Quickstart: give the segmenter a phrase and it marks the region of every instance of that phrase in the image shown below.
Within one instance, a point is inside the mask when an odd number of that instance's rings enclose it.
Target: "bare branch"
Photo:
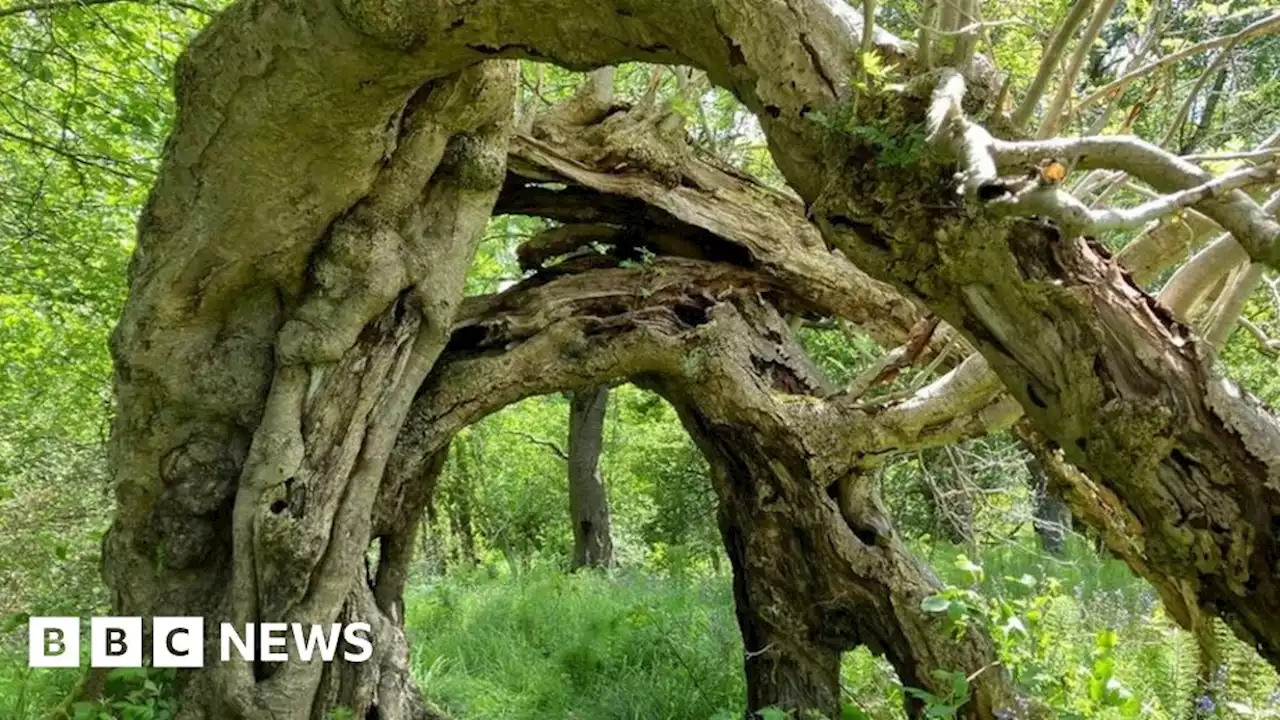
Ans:
[[[1139,41],[1135,50],[1121,65],[1118,74],[1123,75],[1131,68],[1143,61],[1159,36],[1166,4],[1158,0],[1150,7],[1146,30]],[[1106,127],[1113,112],[1117,106],[1118,95],[1095,119],[1085,134],[1092,135],[1101,133]]]
[[[1269,338],[1263,330],[1255,323],[1245,317],[1240,317],[1239,320],[1240,325],[1253,335],[1259,345],[1259,350],[1265,354],[1272,357],[1280,356],[1280,340],[1273,339]]]
[[[1153,281],[1166,269],[1177,264],[1192,250],[1196,249],[1221,230],[1212,220],[1195,210],[1188,210],[1162,219],[1145,230],[1135,239],[1127,244],[1114,256],[1117,263],[1133,274],[1134,281],[1144,286]]]
[[[934,27],[938,13],[938,0],[923,0],[919,29],[917,35],[917,55],[920,65],[925,68],[932,67],[932,36],[935,31]]]
[[[1010,117],[1015,128],[1025,125],[1034,113],[1036,108],[1059,64],[1067,44],[1092,6],[1092,0],[1077,0],[1057,30],[1043,56],[1038,70],[1021,102]]]
[[[1095,136],[1016,142],[992,139],[990,149],[999,167],[1023,170],[1045,158],[1054,158],[1086,168],[1106,168],[1124,171],[1159,191],[1168,193],[1195,188],[1211,181],[1213,177],[1204,170],[1142,139],[1129,136]],[[1236,190],[1200,201],[1195,207],[1233,235],[1255,261],[1280,268],[1280,224],[1247,195]]]
[[[989,28],[1013,25],[1035,27],[1032,23],[1021,19],[1012,18],[1007,19],[988,21],[975,21],[954,30],[945,30],[937,26],[927,28],[931,34],[946,37],[957,36],[981,31]]]
[[[1177,316],[1185,321],[1217,282],[1233,268],[1249,261],[1249,256],[1230,234],[1223,234],[1195,255],[1171,277],[1159,294],[1159,301]],[[1262,207],[1262,212],[1273,216],[1280,211],[1280,192],[1276,192]]]
[[[1235,273],[1213,305],[1206,319],[1202,335],[1215,349],[1221,349],[1235,327],[1246,302],[1262,280],[1264,267],[1260,264],[1252,263]]]
[[[977,0],[956,0],[958,5],[956,27],[954,31],[958,36],[953,52],[951,63],[956,68],[967,68],[972,58],[977,43],[978,35],[977,29],[980,24],[979,9],[979,4]]]
[[[1219,231],[1219,227],[1209,218],[1195,210],[1188,210],[1175,219],[1169,218],[1149,228],[1114,256],[1116,261],[1133,273],[1135,280],[1141,284],[1149,283],[1164,270],[1176,262],[1188,251],[1199,247]],[[1240,158],[1221,157],[1220,159],[1267,160],[1277,151],[1269,149],[1280,142],[1279,129],[1251,151],[1240,153]],[[1227,235],[1220,240],[1236,247],[1236,256],[1225,263],[1224,268],[1244,261],[1244,251]],[[1185,317],[1189,311],[1178,300],[1166,304],[1180,317]],[[1211,156],[1183,156],[1183,160],[1190,161],[1202,158],[1207,159]],[[1275,214],[1275,205],[1264,205],[1264,212]],[[1179,296],[1186,296],[1187,289],[1178,290]]]
[[[1070,234],[1078,236],[1133,229],[1182,209],[1248,185],[1277,180],[1277,166],[1272,164],[1235,171],[1216,178],[1195,187],[1167,194],[1133,208],[1093,210],[1073,195],[1055,186],[1038,188],[1018,194],[1007,200],[993,201],[991,206],[1006,214],[1025,216],[1043,216],[1053,219]]]
[[[1160,302],[1182,321],[1190,323],[1192,314],[1233,269],[1248,262],[1249,258],[1240,246],[1230,236],[1225,234],[1204,248],[1178,269],[1161,290],[1158,298]]]
[[[845,391],[846,396],[857,398],[876,385],[896,378],[902,368],[909,366],[917,360],[928,345],[933,333],[940,321],[935,316],[922,320],[911,330],[907,342],[885,354],[880,360],[874,363],[856,378]]]
[[[519,437],[529,442],[549,450],[561,460],[566,462],[569,460],[568,453],[555,442],[541,438],[528,433],[516,430],[508,430],[504,433]]]
[[[1280,148],[1273,147],[1259,150],[1196,154],[1182,156],[1182,159],[1191,162],[1209,162],[1239,160],[1255,160],[1266,161],[1280,157]]]
[[[1022,416],[1022,407],[1005,392],[1003,385],[982,355],[974,353],[948,373],[901,401],[885,407],[879,414],[880,426],[895,429],[887,438],[875,438],[867,441],[877,452],[893,451],[900,452],[934,446],[1007,428]]]
[[[136,175],[126,170],[122,170],[115,167],[117,159],[103,156],[93,157],[82,156],[58,146],[52,145],[36,138],[19,135],[0,128],[0,136],[61,157],[77,167],[90,167],[130,181],[145,182],[149,180],[148,176]]]
[[[1092,46],[1103,26],[1107,23],[1117,0],[1103,0],[1095,11],[1078,44],[1060,80],[1056,93],[1044,115],[1037,133],[1038,138],[1046,138],[1056,134],[1067,101],[1074,94],[1076,81]]]
[[[1211,39],[1188,47],[1163,57],[1128,73],[1096,90],[1079,101],[1076,106],[1076,111],[1080,112],[1101,100],[1113,97],[1135,80],[1160,69],[1202,52],[1230,45],[1234,45],[1275,33],[1280,31],[1280,13],[1276,13],[1256,22],[1236,33]]]

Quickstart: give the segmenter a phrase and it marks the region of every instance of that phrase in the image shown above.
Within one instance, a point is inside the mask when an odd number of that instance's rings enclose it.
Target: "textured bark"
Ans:
[[[493,57],[535,57],[582,69],[636,59],[698,66],[760,117],[775,160],[827,241],[868,274],[920,300],[975,345],[1034,423],[1143,531],[1143,547],[1129,559],[1183,589],[1187,606],[1221,616],[1274,663],[1280,659],[1280,552],[1273,532],[1280,506],[1280,432],[1270,414],[1213,373],[1207,352],[1093,247],[1041,223],[998,216],[956,198],[953,163],[924,150],[890,166],[924,122],[934,78],[918,72],[906,44],[877,31],[875,49],[907,77],[906,89],[864,93],[851,120],[881,132],[846,136],[815,118],[848,112],[861,20],[842,0],[636,0],[584,3],[567,0],[477,0],[462,4],[420,0],[241,0],[211,22],[178,65],[176,127],[140,227],[127,305],[113,339],[118,407],[112,445],[118,513],[104,548],[105,573],[120,614],[324,621],[376,607],[358,570],[369,540],[374,494],[388,492],[382,466],[409,397],[447,335],[476,228],[487,214],[502,163],[507,96],[485,91],[489,71],[462,70]],[[317,667],[289,662],[274,672],[233,665],[196,676],[189,714],[305,717],[324,708],[310,702],[323,674]],[[1280,263],[1273,222],[1250,210],[1239,192],[1195,206],[1234,232],[1257,261]],[[980,57],[971,65],[969,107],[982,110],[995,93]],[[1152,183],[1163,192],[1204,181],[1199,170],[1181,166]],[[822,406],[851,426],[866,422],[868,410],[834,400]],[[1005,172],[1020,173],[1041,156],[1002,156]],[[670,310],[681,324],[709,307],[700,301]],[[679,187],[690,177],[675,164],[660,174]],[[1117,157],[1065,157],[1086,169]],[[903,137],[901,148],[879,146],[867,136]],[[616,170],[634,155],[615,147]]]
[[[920,602],[939,587],[928,568],[905,550],[876,498],[869,471],[897,452],[933,446],[984,432],[991,418],[988,392],[962,393],[959,406],[939,388],[964,388],[951,378],[913,397],[883,406],[856,408],[841,394],[828,395],[779,316],[759,299],[783,298],[786,291],[742,270],[672,257],[638,269],[594,269],[572,274],[563,266],[552,279],[537,276],[498,295],[468,303],[448,349],[418,395],[390,466],[407,469],[437,453],[452,431],[525,396],[565,390],[581,390],[628,378],[656,389],[673,402],[715,469],[721,527],[734,568],[739,618],[746,642],[750,707],[773,705],[833,712],[839,697],[839,652],[862,643],[891,658],[905,682],[944,692],[933,670],[975,671],[974,697],[963,716],[989,718],[996,709],[1013,706],[1009,679],[993,665],[990,643],[973,629],[956,639],[945,632],[942,619],[923,612]]]
[[[1201,645],[1212,642],[1212,614],[1206,613],[1197,601],[1193,585],[1184,578],[1164,572],[1150,562],[1146,547],[1147,533],[1141,522],[1114,492],[1105,486],[1092,480],[1064,459],[1060,451],[1055,449],[1025,420],[1015,425],[1014,432],[1031,452],[1038,467],[1045,475],[1047,493],[1062,498],[1071,510],[1071,515],[1096,531],[1102,543],[1113,555],[1122,560],[1137,574],[1148,580],[1160,596],[1167,611],[1181,626],[1194,634]]]
[[[1026,226],[989,245],[996,229],[979,222],[981,235],[954,236],[944,221],[935,250],[932,225],[921,225],[918,245],[896,241],[906,232],[871,240],[860,248],[885,270],[940,296],[936,309],[968,320],[967,332],[984,343],[996,364],[1019,379],[1020,403],[1077,433],[1090,432],[1104,439],[1101,450],[1087,435],[1071,441],[1068,451],[1081,454],[1088,450],[1107,463],[1107,475],[1128,483],[1135,503],[1154,503],[1145,516],[1126,529],[1156,536],[1156,555],[1120,553],[1176,606],[1170,612],[1193,631],[1201,626],[1200,615],[1254,602],[1249,592],[1228,591],[1228,602],[1204,600],[1194,612],[1187,608],[1203,570],[1217,576],[1223,567],[1199,559],[1188,538],[1217,536],[1230,546],[1232,534],[1253,537],[1230,489],[1235,481],[1184,484],[1180,458],[1200,458],[1202,453],[1178,450],[1178,443],[1193,442],[1229,454],[1213,467],[1220,473],[1272,472],[1256,459],[1274,456],[1274,422],[1248,398],[1233,399],[1231,387],[1213,375],[1182,329],[1085,243],[1057,243],[1053,229]],[[803,231],[787,233],[787,218],[799,217],[797,206],[747,215],[719,202],[723,187],[728,198],[755,191],[745,182],[683,158],[676,166],[681,178],[715,178],[665,186],[651,174],[609,172],[586,150],[602,143],[576,139],[564,123],[543,132],[556,143],[553,151],[524,137],[513,146],[512,173],[500,203],[567,221],[592,221],[577,212],[601,197],[637,226],[653,228],[652,250],[686,255],[685,247],[750,266],[793,289],[821,313],[858,320],[886,345],[900,340],[918,316],[909,305],[881,301],[882,286],[874,282],[823,282],[824,274],[795,270],[792,259],[806,243],[792,240],[780,250],[756,238],[755,228],[767,228],[766,238],[803,237]],[[1166,430],[1133,427],[1132,419],[1151,415],[1146,382],[1170,394],[1154,415]],[[862,176],[879,172],[909,208],[925,183],[913,190],[895,177],[902,171],[870,168]],[[569,192],[554,194],[524,189],[530,180],[551,178],[571,184]],[[1105,537],[1116,532],[1115,513],[1084,514]],[[1169,257],[1146,257],[1136,268],[1154,274]],[[890,221],[891,205],[872,213],[868,229]],[[1067,394],[1060,402],[1039,392],[1046,380]],[[1067,332],[1042,318],[1071,317]],[[1173,418],[1183,411],[1198,416],[1183,428]],[[1209,429],[1207,437],[1176,439],[1181,432]],[[1245,492],[1265,491],[1266,486],[1248,480]],[[1054,288],[1063,278],[1072,278],[1069,291]],[[1161,452],[1174,473],[1159,471]],[[1143,442],[1151,433],[1169,438],[1150,444]],[[644,206],[627,206],[623,197],[646,201]],[[1047,353],[1046,348],[1073,349],[1075,354]],[[901,219],[910,228],[926,214]],[[938,208],[955,207],[951,200],[937,198]],[[1271,540],[1258,534],[1264,556]],[[1207,518],[1224,510],[1229,514],[1213,522]],[[603,129],[576,129],[598,137]],[[1244,633],[1273,633],[1264,626]],[[1110,496],[1124,504],[1125,493]],[[1169,510],[1169,501],[1187,509]],[[1074,256],[1079,265],[1062,264]],[[1131,508],[1122,515],[1139,518]]]
[[[611,567],[614,563],[608,499],[605,486],[600,473],[600,458],[603,447],[603,427],[609,392],[607,387],[601,386],[571,393],[568,445],[568,463],[569,505],[575,543],[571,567]]]
[[[679,115],[660,106],[590,105],[581,102],[539,118],[530,132],[521,135],[512,143],[508,179],[494,211],[542,216],[564,224],[524,243],[519,251],[522,267],[537,268],[593,242],[615,245],[622,256],[638,247],[663,255],[723,262],[750,269],[790,290],[791,312],[845,319],[885,346],[898,345],[919,319],[923,309],[889,286],[862,273],[842,255],[827,248],[815,227],[805,217],[805,205],[795,196],[767,187],[694,152],[687,143]],[[943,327],[931,339],[927,357],[954,339],[956,334]],[[548,189],[549,182],[562,183],[565,189]]]
[[[194,158],[183,148],[203,134],[181,125],[200,120],[186,113],[166,156],[165,173],[142,217],[128,305],[113,340],[120,411],[112,434],[119,511],[104,547],[104,567],[116,610],[131,615],[202,615],[208,637],[217,637],[218,623],[366,621],[373,627],[374,659],[359,666],[292,659],[280,664],[211,661],[184,682],[183,717],[322,718],[337,706],[386,718],[424,717],[429,713],[410,686],[399,596],[421,502],[407,498],[382,517],[373,516],[385,462],[411,398],[447,339],[462,291],[462,278],[504,175],[514,76],[510,64],[493,62],[430,85],[386,108],[388,124],[378,136],[352,137],[339,154],[374,139],[379,150],[366,170],[343,177],[345,210],[320,212],[327,192],[301,199],[286,177],[329,148],[297,147],[302,154],[286,167],[242,166],[258,159],[218,150],[233,128],[203,138],[210,146]],[[271,93],[286,106],[291,93],[252,76],[242,79],[240,99]],[[186,61],[227,50],[215,31],[196,42]],[[376,579],[365,568],[365,552],[379,538],[382,554]],[[239,182],[265,196],[225,205],[247,188],[232,189]],[[211,89],[188,77],[196,94]],[[261,186],[278,180],[286,191]]]

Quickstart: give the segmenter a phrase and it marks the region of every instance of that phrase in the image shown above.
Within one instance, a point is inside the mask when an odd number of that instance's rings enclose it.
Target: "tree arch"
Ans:
[[[971,381],[969,368],[959,368],[915,396],[883,407],[859,408],[854,397],[832,391],[805,361],[781,317],[756,295],[784,296],[743,271],[697,261],[663,259],[644,269],[585,269],[548,280],[537,277],[466,310],[453,339],[415,401],[392,457],[376,515],[400,512],[408,491],[438,459],[455,432],[504,406],[531,395],[575,389],[630,378],[671,399],[712,464],[719,501],[720,524],[735,572],[735,597],[747,652],[749,704],[838,712],[840,651],[864,644],[889,657],[907,684],[946,692],[932,671],[961,669],[974,674],[975,698],[968,716],[985,717],[1016,702],[1009,681],[995,663],[990,642],[974,630],[957,640],[940,631],[945,623],[922,610],[921,601],[939,588],[930,570],[903,547],[877,498],[868,472],[896,453],[946,443],[1009,424],[1018,414],[1010,401],[994,403],[982,388],[950,392]]]
[[[190,48],[178,69],[178,116],[159,178],[141,219],[127,305],[113,339],[119,411],[111,442],[119,511],[103,552],[116,610],[129,614],[322,621],[371,609],[359,575],[384,472],[412,397],[449,337],[475,235],[497,201],[510,139],[511,69],[496,57],[537,57],[580,70],[631,59],[701,67],[760,117],[774,158],[827,244],[840,250],[862,271],[922,303],[974,346],[1030,420],[1144,530],[1135,562],[1178,585],[1186,606],[1221,616],[1274,663],[1280,652],[1280,592],[1273,527],[1280,433],[1272,415],[1211,372],[1211,352],[1085,239],[1088,235],[1191,205],[1226,230],[1252,261],[1280,266],[1280,225],[1238,188],[1247,176],[1212,178],[1197,167],[1132,138],[1026,139],[996,112],[997,81],[970,41],[956,43],[944,69],[927,30],[917,47],[876,30],[840,0],[723,0],[574,3],[557,0],[456,3],[346,0],[336,4],[245,0],[220,15]],[[313,715],[364,690],[312,664],[291,661],[276,668],[237,665],[193,679],[191,693],[225,698],[226,715],[281,718]],[[1021,174],[1048,154],[1073,165],[1124,170],[1165,194],[1138,213],[1093,213],[1053,186],[1015,191],[1006,175]],[[864,50],[900,65],[908,80],[898,87],[854,82]],[[630,162],[636,149],[622,145],[606,160]],[[390,694],[376,703],[385,717],[399,713]],[[1049,136],[1058,121],[1054,104],[1040,129]],[[800,239],[788,238],[781,253],[800,252]],[[878,136],[840,131],[859,126],[879,129]],[[665,176],[679,183],[690,179],[670,165]]]

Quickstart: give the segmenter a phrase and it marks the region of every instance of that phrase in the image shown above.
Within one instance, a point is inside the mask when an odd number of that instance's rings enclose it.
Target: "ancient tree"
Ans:
[[[1010,116],[1000,110],[1000,77],[981,54],[970,1],[946,2],[912,43],[886,34],[841,0],[634,0],[588,3],[542,0],[281,2],[244,0],[223,11],[190,47],[178,67],[178,114],[159,178],[140,220],[128,303],[112,341],[119,409],[111,442],[118,514],[103,549],[115,610],[128,615],[203,615],[211,623],[368,621],[375,629],[372,663],[213,664],[184,678],[184,715],[195,718],[321,718],[338,706],[370,718],[432,717],[408,675],[401,597],[413,536],[454,432],[520,397],[631,379],[666,395],[711,463],[746,648],[750,705],[835,710],[839,652],[861,644],[887,656],[907,683],[936,688],[935,668],[965,672],[973,687],[967,718],[1025,711],[980,631],[949,634],[919,606],[937,583],[896,537],[868,473],[890,456],[1018,424],[1079,520],[1097,526],[1111,548],[1156,585],[1175,618],[1194,630],[1216,614],[1274,663],[1280,660],[1280,579],[1273,528],[1280,505],[1280,431],[1272,414],[1213,371],[1213,344],[1264,266],[1280,267],[1280,229],[1274,209],[1241,189],[1274,180],[1274,163],[1216,176],[1154,144],[1126,136],[1057,137],[1082,54],[1071,55],[1052,98],[1043,100],[1067,46],[1058,47]],[[771,190],[691,153],[673,115],[653,102],[629,109],[592,93],[518,134],[512,57],[587,69],[633,60],[698,68],[757,115],[792,193]],[[782,317],[842,317],[894,350],[880,374],[954,344],[974,351],[931,385],[888,405],[862,401],[867,382],[830,389],[807,366]],[[462,280],[481,230],[493,212],[541,215],[560,224],[526,250],[539,272],[505,293],[462,301]],[[1221,233],[1156,300],[1132,280],[1172,261],[1166,234],[1144,233],[1126,257],[1110,258],[1091,237],[1191,209]],[[1130,209],[1083,201],[1060,182],[1061,170],[1122,172],[1151,189],[1151,201]],[[1184,310],[1210,300],[1219,324],[1192,330]],[[616,254],[553,262],[588,241],[607,242]],[[649,269],[619,267],[637,246],[661,256]],[[1057,34],[1068,39],[1093,6],[1083,1]],[[1114,6],[1104,1],[1087,20],[1083,47]],[[868,57],[897,66],[901,82],[880,81]],[[1229,41],[1242,42],[1280,28],[1274,16]],[[1106,96],[1083,98],[1071,111],[1108,105]]]

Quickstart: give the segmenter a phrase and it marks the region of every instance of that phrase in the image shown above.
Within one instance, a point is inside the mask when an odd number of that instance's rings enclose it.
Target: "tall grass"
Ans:
[[[557,718],[650,720],[741,717],[743,704],[742,647],[733,613],[730,584],[726,577],[665,579],[639,572],[565,574],[552,568],[539,567],[518,577],[495,577],[477,572],[424,586],[407,601],[406,629],[413,647],[416,676],[433,699],[458,718],[522,720]]]

